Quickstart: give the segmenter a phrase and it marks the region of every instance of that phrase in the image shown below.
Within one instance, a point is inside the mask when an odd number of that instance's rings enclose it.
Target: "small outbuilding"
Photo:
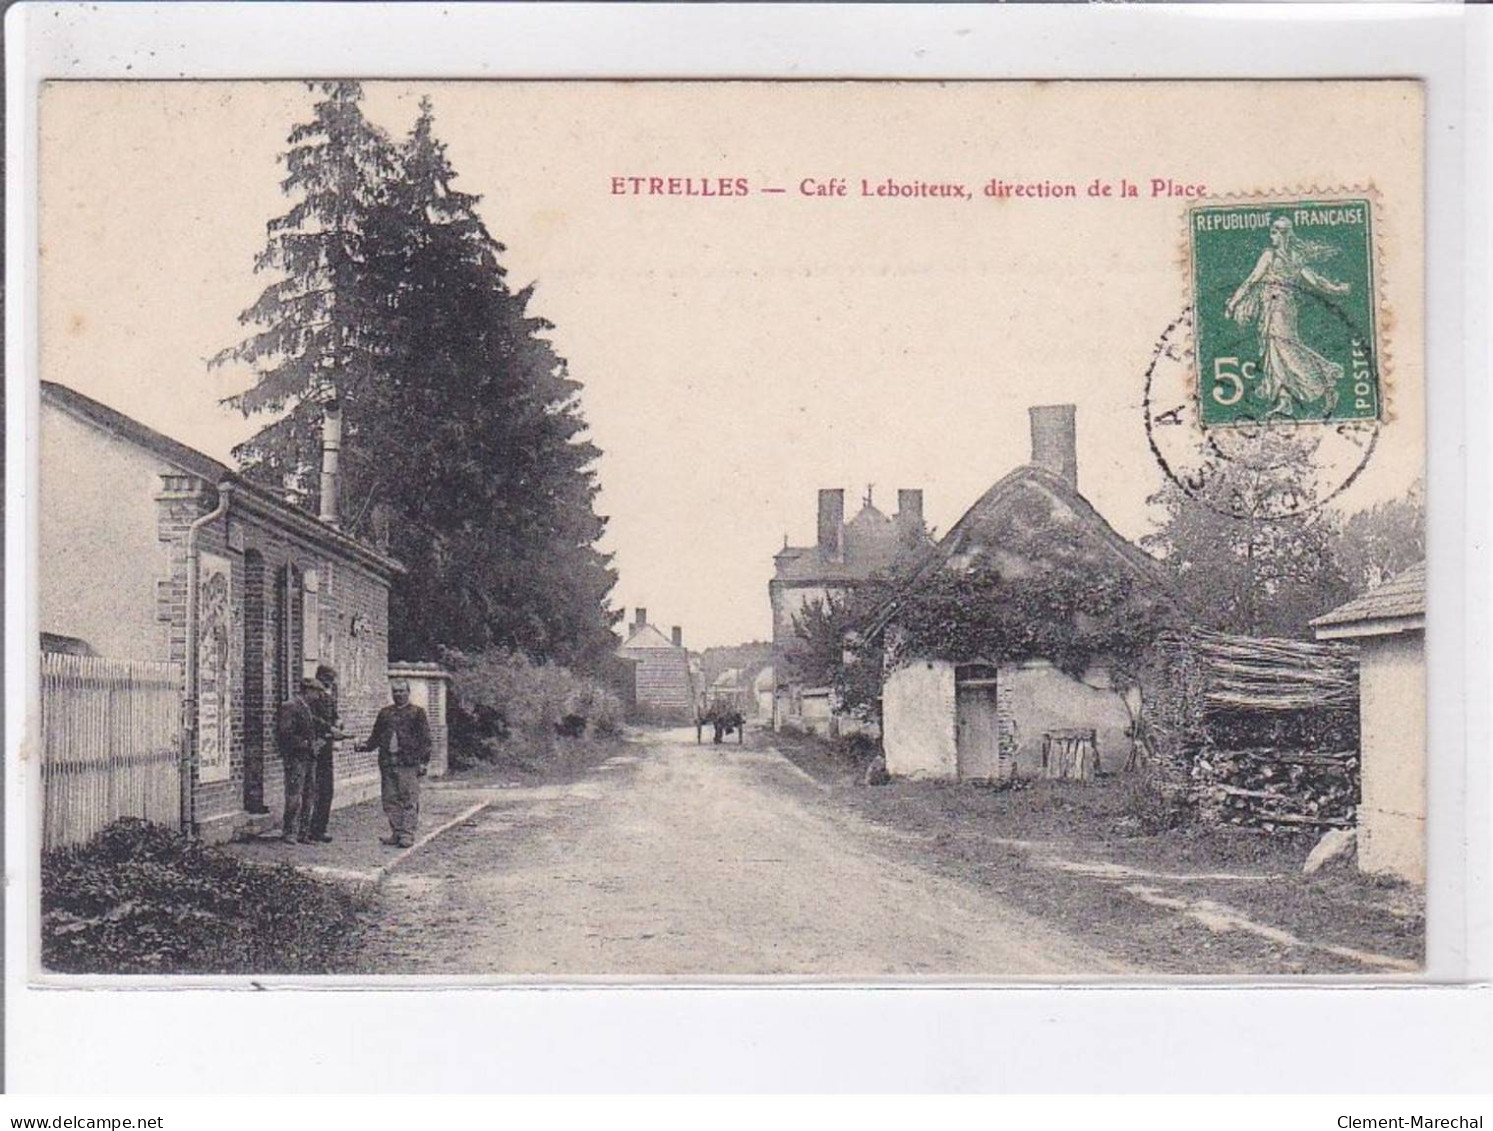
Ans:
[[[1420,885],[1425,882],[1426,748],[1426,718],[1424,653],[1425,563],[1421,561],[1364,594],[1311,622],[1317,640],[1351,643],[1359,649],[1361,803],[1357,815],[1357,850],[1359,867],[1366,872],[1394,874]]]
[[[888,772],[894,776],[970,780],[1003,780],[1018,776],[1085,778],[1122,769],[1132,760],[1138,692],[1115,686],[1112,657],[1098,653],[1080,670],[1038,653],[1017,661],[972,651],[955,656],[925,654],[905,642],[902,626],[909,605],[944,578],[981,574],[1023,579],[1030,589],[1041,590],[1059,557],[1158,600],[1169,588],[1158,562],[1119,535],[1077,490],[1075,407],[1062,405],[1031,408],[1032,459],[997,482],[953,526],[869,630],[882,638],[886,662],[881,701],[882,739]],[[1090,630],[1081,613],[1063,631],[1077,636]],[[950,608],[943,617],[968,620],[979,615]],[[1054,592],[1054,608],[1064,601]]]

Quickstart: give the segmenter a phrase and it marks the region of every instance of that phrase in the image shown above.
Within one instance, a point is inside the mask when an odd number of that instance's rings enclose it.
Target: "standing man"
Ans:
[[[327,843],[333,840],[327,832],[332,807],[334,774],[334,743],[347,737],[340,729],[337,707],[336,671],[327,664],[317,666],[315,679],[320,690],[314,696],[312,708],[318,722],[320,733],[314,767],[314,808],[310,822],[310,840]]]
[[[385,845],[408,847],[413,846],[419,811],[419,779],[425,776],[431,752],[431,739],[427,718],[423,709],[410,703],[410,686],[406,680],[396,680],[391,685],[393,705],[382,708],[377,717],[369,740],[356,748],[362,751],[378,750],[383,808],[391,823],[392,836],[380,839]]]
[[[313,701],[320,687],[313,679],[303,679],[296,695],[280,705],[277,720],[277,738],[284,771],[284,807],[281,840],[286,843],[307,843],[310,839],[310,821],[315,802],[314,759],[321,728],[313,709]]]

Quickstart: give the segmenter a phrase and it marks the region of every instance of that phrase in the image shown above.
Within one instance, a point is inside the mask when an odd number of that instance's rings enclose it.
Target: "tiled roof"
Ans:
[[[1425,611],[1425,561],[1411,566],[1357,598],[1311,621],[1312,627],[1325,627],[1377,620],[1423,616]]]
[[[773,581],[865,581],[880,564],[827,561],[816,547],[787,547],[775,556],[776,569]]]
[[[639,626],[633,625],[629,636],[619,651],[635,650],[674,649],[678,648],[661,631],[649,624]]]
[[[785,546],[775,556],[775,582],[852,582],[865,580],[894,564],[902,545],[902,525],[867,501],[852,519],[842,524],[843,561],[834,561],[825,557],[817,545],[804,547]]]

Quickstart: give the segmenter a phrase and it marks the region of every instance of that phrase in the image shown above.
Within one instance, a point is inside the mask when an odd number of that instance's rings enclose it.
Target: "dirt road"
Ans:
[[[371,970],[382,973],[547,976],[815,976],[828,978],[1097,975],[1126,973],[1120,964],[1080,941],[1063,936],[969,884],[935,874],[918,860],[925,846],[828,804],[822,788],[775,751],[695,745],[692,730],[644,733],[582,781],[567,785],[497,790],[491,806],[410,856],[388,877],[366,951]]]

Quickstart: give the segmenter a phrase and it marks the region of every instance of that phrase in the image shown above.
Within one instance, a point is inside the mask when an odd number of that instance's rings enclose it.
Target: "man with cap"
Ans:
[[[314,761],[316,745],[323,731],[314,710],[313,701],[321,689],[314,679],[302,679],[297,694],[280,705],[277,720],[277,738],[284,771],[284,808],[281,838],[286,843],[307,843],[310,839],[310,823],[315,801]]]
[[[334,742],[349,737],[340,730],[337,707],[336,671],[328,665],[322,664],[316,668],[315,680],[319,690],[314,694],[311,705],[320,729],[314,767],[314,807],[310,821],[309,834],[311,840],[326,843],[333,840],[327,832],[331,812],[334,783]]]
[[[392,835],[381,840],[386,845],[408,847],[413,845],[418,819],[420,778],[425,776],[431,753],[431,740],[427,717],[423,709],[410,703],[410,684],[404,680],[396,680],[391,685],[393,705],[382,708],[376,718],[370,739],[356,748],[362,751],[378,750],[383,808],[390,821]]]

